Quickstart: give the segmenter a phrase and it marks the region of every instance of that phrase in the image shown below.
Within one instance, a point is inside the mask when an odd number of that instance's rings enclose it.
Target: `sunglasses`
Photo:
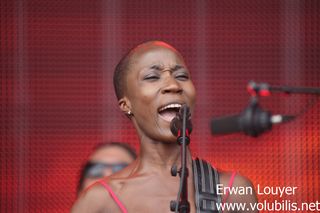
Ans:
[[[117,172],[123,169],[129,165],[126,163],[114,163],[116,164],[108,163],[102,163],[88,162],[85,166],[84,168],[85,172],[85,177],[90,178],[100,178],[104,176],[104,170],[107,169],[111,169],[113,174],[114,173]]]

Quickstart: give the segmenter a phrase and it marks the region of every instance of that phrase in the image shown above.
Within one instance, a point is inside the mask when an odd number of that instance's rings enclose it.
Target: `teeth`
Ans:
[[[181,108],[182,105],[180,104],[170,104],[165,106],[161,108],[160,108],[159,112],[170,108]]]

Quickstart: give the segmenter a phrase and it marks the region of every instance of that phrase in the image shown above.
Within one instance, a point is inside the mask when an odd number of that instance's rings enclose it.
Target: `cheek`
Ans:
[[[193,108],[196,100],[196,92],[195,88],[191,82],[190,86],[189,84],[187,88],[186,86],[185,92],[189,100],[190,107]]]
[[[144,102],[148,103],[154,100],[155,98],[156,92],[154,88],[150,87],[144,87],[140,92],[142,99]]]
[[[132,90],[132,101],[138,105],[144,105],[141,107],[148,107],[144,104],[148,104],[148,106],[155,100],[157,93],[157,87],[146,85],[140,84],[142,85],[137,85],[136,89]]]
[[[157,90],[153,87],[143,86],[131,93],[131,95],[130,99],[132,109],[134,114],[136,114],[140,121],[144,121],[144,122],[150,119],[153,115],[156,110],[157,98],[156,99],[157,94]]]

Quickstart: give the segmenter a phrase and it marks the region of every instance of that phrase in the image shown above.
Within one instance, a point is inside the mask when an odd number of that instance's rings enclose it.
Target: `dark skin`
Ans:
[[[180,168],[180,147],[176,143],[176,137],[170,132],[170,122],[159,114],[159,109],[164,106],[171,103],[187,104],[193,113],[196,93],[192,82],[190,78],[190,74],[182,57],[174,48],[163,42],[154,41],[145,43],[137,47],[134,51],[131,57],[130,69],[126,77],[126,85],[124,97],[119,100],[120,109],[125,113],[132,112],[130,118],[138,134],[140,141],[140,154],[136,160],[132,164],[121,171],[109,177],[106,181],[123,204],[128,212],[151,212],[158,213],[171,212],[169,206],[171,200],[176,200],[179,184],[179,177],[171,177],[170,168],[175,164]],[[105,212],[116,213],[121,211],[113,199],[101,184],[95,184],[78,199],[72,208],[72,212]],[[229,195],[227,202],[256,203],[256,194],[250,195]],[[190,212],[195,213],[194,190],[194,185],[192,172],[190,172],[188,180],[188,199],[190,203]],[[233,186],[252,186],[251,182],[247,179],[237,174]],[[220,182],[227,187],[232,173],[220,172]],[[192,162],[190,150],[188,150],[189,156],[187,160],[188,168],[192,168]]]

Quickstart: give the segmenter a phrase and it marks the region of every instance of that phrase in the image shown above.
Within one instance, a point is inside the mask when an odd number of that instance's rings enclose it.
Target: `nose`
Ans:
[[[162,92],[163,94],[168,93],[182,93],[182,91],[183,91],[181,86],[179,82],[173,77],[175,76],[170,75],[168,76],[167,76],[165,80],[165,84],[163,88],[162,87]]]
[[[113,174],[113,172],[111,168],[105,168],[103,172],[103,175],[104,177],[109,176],[112,174]]]

